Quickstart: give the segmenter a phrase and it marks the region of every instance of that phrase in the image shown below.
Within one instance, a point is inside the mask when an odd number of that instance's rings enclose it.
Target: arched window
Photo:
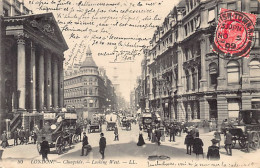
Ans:
[[[236,61],[230,61],[227,65],[227,71],[228,83],[231,84],[235,84],[239,83],[240,76],[239,67],[239,63]]]
[[[218,71],[218,67],[216,63],[212,63],[209,65],[209,69],[210,81],[210,85],[214,86],[215,85],[216,87],[217,83]]]
[[[186,91],[189,91],[190,89],[190,76],[188,70],[185,71],[186,77]]]
[[[260,64],[259,60],[253,59],[255,60],[252,60],[249,64],[250,72],[250,76],[260,76]]]

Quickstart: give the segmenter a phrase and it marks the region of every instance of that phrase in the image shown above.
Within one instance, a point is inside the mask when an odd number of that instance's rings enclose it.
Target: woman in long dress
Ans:
[[[139,135],[137,146],[141,146],[145,144],[142,133],[142,130],[140,130]]]
[[[199,134],[197,134],[196,137],[193,142],[193,148],[195,155],[196,153],[196,158],[198,159],[200,154],[202,154],[202,155],[204,159],[203,146],[204,145],[202,141],[199,137]]]

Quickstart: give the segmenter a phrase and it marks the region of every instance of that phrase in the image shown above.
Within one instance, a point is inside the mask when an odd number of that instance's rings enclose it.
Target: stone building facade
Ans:
[[[185,120],[190,121],[194,119],[209,120],[217,120],[219,124],[225,119],[233,119],[238,118],[238,113],[239,109],[260,108],[260,75],[260,45],[259,41],[260,21],[260,2],[256,0],[240,0],[236,1],[230,0],[223,1],[203,0],[189,0],[191,1],[182,0],[173,9],[164,20],[163,24],[157,28],[150,43],[151,45],[148,52],[145,52],[145,60],[148,70],[143,68],[145,88],[149,88],[145,92],[144,98],[148,96],[149,102],[145,101],[152,111],[159,111],[162,119],[167,120],[177,119],[179,121]],[[252,49],[249,58],[231,59],[227,59],[223,55],[212,52],[212,46],[214,39],[214,34],[218,18],[217,18],[220,8],[223,8],[257,14],[257,23],[256,23]]]
[[[1,51],[1,77],[1,113],[0,117],[1,121],[1,129],[0,131],[5,130],[11,131],[20,126],[32,130],[36,124],[40,129],[43,124],[43,116],[42,112],[45,106],[46,107],[46,111],[51,110],[51,107],[63,107],[63,69],[64,51],[68,49],[68,47],[56,22],[52,13],[32,15],[30,10],[27,9],[22,2],[16,0],[10,1],[5,0],[1,2],[1,25],[2,31],[1,42],[2,40]]]
[[[86,58],[85,58],[84,62],[80,63],[78,69],[73,68],[66,71],[64,79],[64,88],[65,86],[64,94],[65,106],[74,106],[80,118],[91,118],[94,113],[104,113],[108,107],[113,108],[115,104],[115,95],[112,83],[111,82],[106,75],[104,68],[98,68],[98,67],[93,59],[91,49],[88,47],[86,54]]]

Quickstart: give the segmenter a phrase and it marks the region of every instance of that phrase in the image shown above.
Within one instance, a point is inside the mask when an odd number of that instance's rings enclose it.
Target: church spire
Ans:
[[[86,52],[86,56],[90,56],[91,58],[92,54],[91,50],[89,46],[89,44]]]
[[[84,61],[81,66],[81,68],[86,67],[97,67],[97,66],[95,62],[92,57],[92,53],[89,46],[88,47],[86,52],[86,56]]]

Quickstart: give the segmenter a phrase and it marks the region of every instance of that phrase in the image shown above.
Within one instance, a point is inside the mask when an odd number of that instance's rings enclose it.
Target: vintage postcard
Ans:
[[[201,168],[259,168],[260,138],[260,0],[78,0],[0,0],[0,142],[0,168],[32,168],[51,167],[72,168],[76,167],[93,168],[143,168],[148,167]]]

